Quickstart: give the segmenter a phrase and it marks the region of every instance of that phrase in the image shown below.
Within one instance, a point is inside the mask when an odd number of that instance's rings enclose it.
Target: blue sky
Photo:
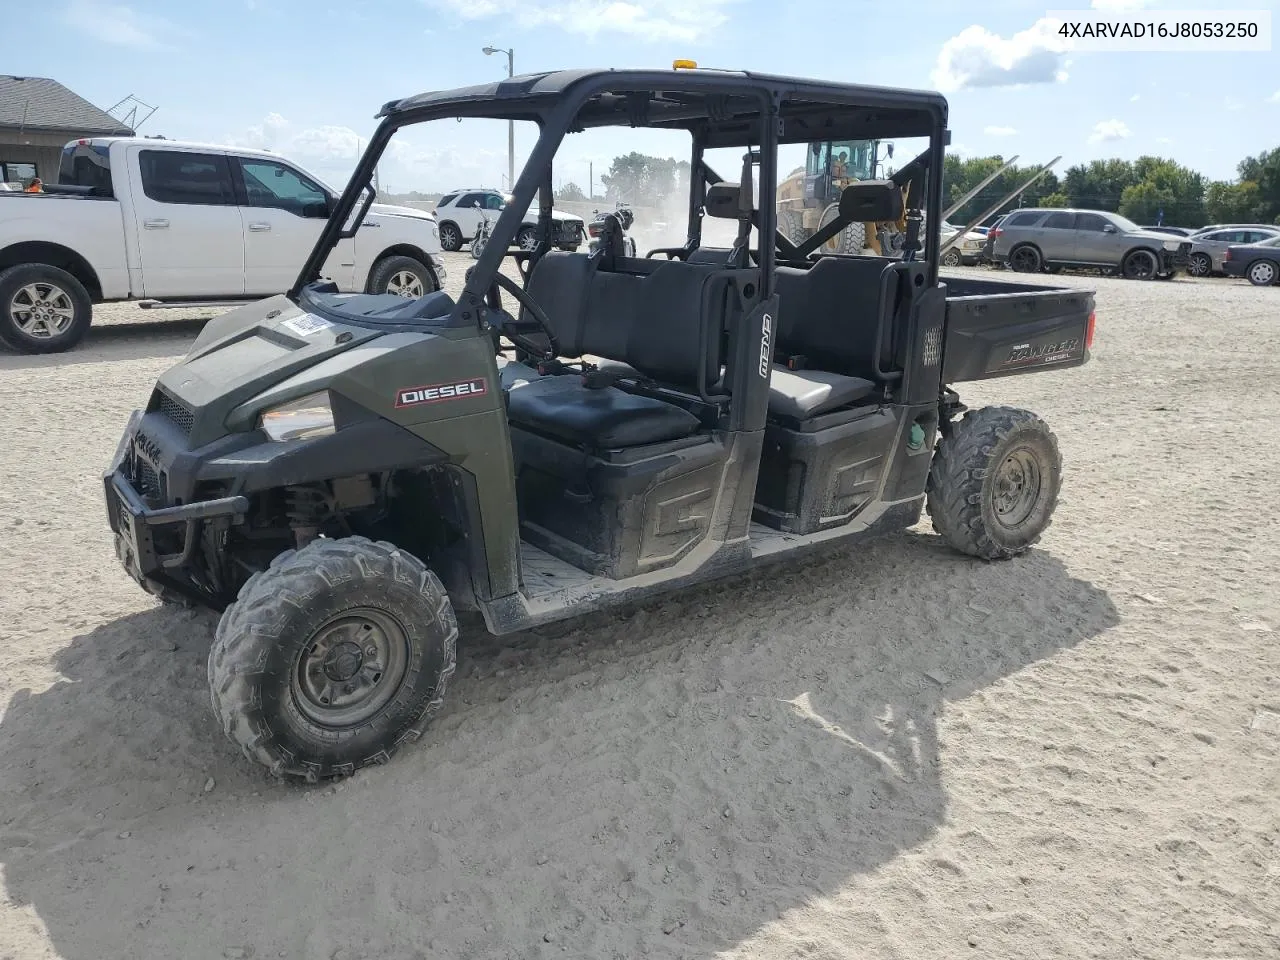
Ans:
[[[340,186],[382,102],[416,92],[486,81],[506,72],[505,56],[483,56],[482,46],[515,47],[516,73],[568,67],[668,66],[675,57],[691,57],[708,66],[754,69],[852,82],[941,89],[950,99],[954,149],[964,155],[1019,154],[1023,164],[1064,156],[1057,169],[1094,157],[1170,156],[1215,178],[1231,179],[1241,157],[1280,145],[1280,52],[1083,52],[1063,49],[1057,36],[1037,25],[1048,9],[1088,9],[1091,0],[884,3],[849,0],[832,4],[783,0],[326,0],[234,0],[202,5],[154,0],[49,0],[41,14],[43,42],[7,45],[4,70],[11,73],[54,77],[105,109],[130,94],[159,108],[140,132],[272,148]],[[396,191],[499,182],[506,169],[505,125],[448,122],[411,135],[383,164],[382,181]],[[664,152],[632,131],[615,131],[573,148],[562,175],[585,183],[587,161],[595,160],[597,176],[610,156],[633,148]],[[1092,7],[1142,11],[1215,8],[1206,2],[1092,0]],[[1226,0],[1232,10],[1276,10],[1280,0]],[[517,164],[532,138],[522,133],[517,144]]]

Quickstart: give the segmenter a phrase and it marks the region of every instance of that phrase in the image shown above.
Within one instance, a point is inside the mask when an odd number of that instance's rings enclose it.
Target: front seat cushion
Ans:
[[[509,393],[508,417],[511,423],[578,445],[599,449],[615,449],[657,443],[684,438],[694,433],[700,425],[697,418],[683,409],[656,399],[630,394],[615,387],[587,388],[576,375],[549,376],[527,383]]]
[[[793,371],[776,364],[771,371],[768,409],[771,414],[802,420],[846,405],[865,397],[876,388],[872,381],[819,370],[803,370]]]

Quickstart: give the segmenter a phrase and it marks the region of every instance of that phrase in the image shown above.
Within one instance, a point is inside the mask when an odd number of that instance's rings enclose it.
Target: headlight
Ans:
[[[315,438],[333,433],[335,429],[332,409],[327,391],[322,391],[298,399],[264,412],[261,416],[259,426],[274,441]]]
[[[1165,241],[1163,245],[1165,250],[1173,252],[1178,252],[1181,242],[1182,241],[1176,240],[1171,240]]]

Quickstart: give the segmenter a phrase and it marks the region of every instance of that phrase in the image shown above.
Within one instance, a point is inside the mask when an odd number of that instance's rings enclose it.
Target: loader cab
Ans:
[[[872,180],[876,176],[879,145],[877,140],[853,140],[849,141],[821,141],[810,144],[806,157],[804,198],[807,206],[824,206],[839,199],[841,189],[850,180]]]

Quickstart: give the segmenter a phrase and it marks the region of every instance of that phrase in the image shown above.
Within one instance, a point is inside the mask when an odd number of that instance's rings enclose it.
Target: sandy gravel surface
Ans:
[[[969,403],[1006,402],[1037,409],[1057,429],[1067,467],[1062,506],[1040,549],[1014,562],[990,565],[952,555],[928,527],[829,559],[699,588],[632,612],[496,642],[475,631],[464,636],[446,710],[417,747],[337,787],[282,788],[248,765],[212,722],[204,675],[213,618],[158,608],[115,565],[98,480],[130,411],[189,343],[200,322],[142,318],[134,308],[111,308],[80,350],[58,358],[0,357],[0,958],[592,958],[1238,958],[1280,957],[1280,525],[1274,505],[1280,466],[1280,291],[1221,281],[1150,283],[1065,278],[1099,290],[1096,358],[1086,369],[966,388]]]

